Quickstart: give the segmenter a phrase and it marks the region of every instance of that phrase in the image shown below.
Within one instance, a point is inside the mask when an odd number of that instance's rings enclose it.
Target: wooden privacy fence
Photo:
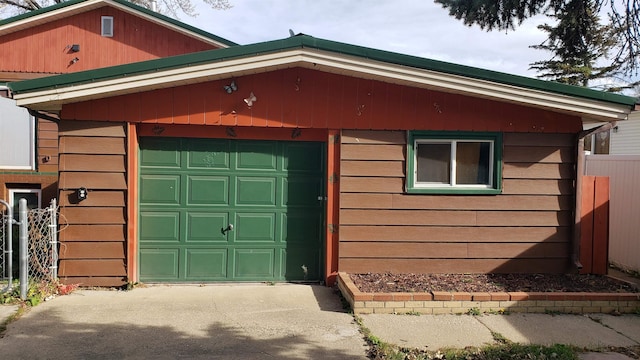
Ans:
[[[580,273],[589,274],[606,274],[608,266],[609,224],[609,177],[583,176],[582,193],[581,224],[580,257],[580,261],[583,267]]]
[[[610,181],[609,254],[609,262],[614,265],[629,270],[640,271],[640,155],[635,155],[586,155],[585,174],[596,176],[608,176]]]

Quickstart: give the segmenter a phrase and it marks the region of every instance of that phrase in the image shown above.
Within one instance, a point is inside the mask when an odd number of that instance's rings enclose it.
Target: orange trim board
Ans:
[[[184,137],[195,138],[221,138],[245,140],[270,140],[293,141],[308,141],[327,142],[327,129],[280,128],[265,128],[230,126],[212,126],[202,125],[198,126],[190,125],[140,124],[139,129],[138,136]]]
[[[139,145],[136,124],[128,123],[127,142],[128,165],[127,178],[128,185],[127,200],[127,254],[127,278],[130,283],[134,283],[139,281],[138,264],[138,222],[137,218],[138,210],[138,153]]]

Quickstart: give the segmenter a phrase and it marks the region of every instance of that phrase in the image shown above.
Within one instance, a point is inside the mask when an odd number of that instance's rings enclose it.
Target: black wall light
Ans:
[[[86,199],[88,195],[88,189],[85,187],[81,187],[76,190],[76,194],[78,201],[82,201]]]

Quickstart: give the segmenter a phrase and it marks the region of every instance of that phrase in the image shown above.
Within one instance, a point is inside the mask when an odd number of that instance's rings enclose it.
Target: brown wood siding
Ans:
[[[60,124],[59,133],[60,137],[59,192],[61,219],[60,278],[67,283],[80,283],[85,286],[107,286],[121,285],[126,282],[125,253],[126,206],[125,199],[127,187],[125,147],[126,139],[125,124],[98,122],[79,122],[62,120]],[[80,187],[85,187],[89,190],[87,199],[78,202],[75,191]]]
[[[574,136],[570,134],[505,133],[503,145],[503,193],[499,195],[434,195],[405,193],[405,131],[352,131],[344,130],[342,136],[340,195],[340,225],[339,270],[349,272],[414,272],[419,271],[440,273],[485,272],[563,272],[568,269],[571,232],[573,222]]]
[[[58,172],[58,126],[55,122],[38,118],[37,123],[37,160],[37,171],[42,172]]]
[[[216,47],[200,40],[187,36],[144,19],[105,5],[105,7],[100,8],[15,32],[2,36],[0,43],[0,72],[18,72],[47,74],[66,73],[99,68],[213,49]],[[101,16],[113,16],[114,26],[114,37],[101,37]],[[71,52],[68,46],[74,44],[80,45],[80,52]],[[77,57],[78,61],[73,64],[71,60]]]

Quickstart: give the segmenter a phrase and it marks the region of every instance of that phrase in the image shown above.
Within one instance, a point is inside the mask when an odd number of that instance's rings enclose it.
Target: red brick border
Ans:
[[[420,313],[431,314],[454,313],[466,313],[471,310],[483,312],[525,312],[529,313],[552,312],[575,313],[630,313],[640,310],[640,293],[605,293],[519,292],[497,292],[493,293],[479,292],[446,292],[438,291],[418,293],[363,293],[355,285],[348,274],[341,272],[338,276],[338,287],[356,314],[373,313]]]

